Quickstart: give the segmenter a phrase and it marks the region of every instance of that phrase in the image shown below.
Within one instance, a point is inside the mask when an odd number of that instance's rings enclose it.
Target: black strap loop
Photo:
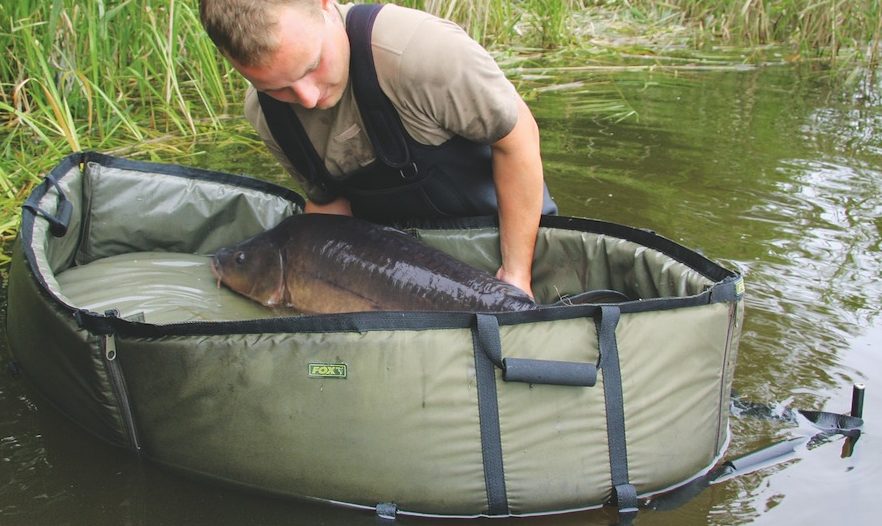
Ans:
[[[615,331],[620,317],[620,311],[618,307],[610,306],[603,306],[600,310],[600,317],[595,319],[598,336],[598,340],[600,356],[599,361],[599,367],[604,370],[610,367],[615,366],[614,374],[619,376],[618,353]]]
[[[476,314],[476,337],[481,349],[495,366],[501,369],[504,368],[501,349],[501,342],[499,332],[499,323],[495,316],[487,314]]]
[[[621,314],[618,306],[606,305],[601,307],[601,318],[595,321],[598,329],[598,337],[601,356],[600,362],[603,373],[603,383],[606,414],[611,480],[613,488],[613,499],[619,508],[620,516],[625,516],[637,511],[637,496],[636,489],[629,481],[626,434],[624,415],[624,404],[618,346],[615,332]]]
[[[739,275],[728,278],[717,284],[710,290],[709,299],[709,303],[728,302],[738,301],[744,295],[744,283],[743,278]]]
[[[636,488],[630,484],[622,484],[614,487],[614,499],[620,514],[627,513],[634,513],[638,511],[638,502]]]
[[[476,323],[472,332],[475,361],[479,421],[485,483],[489,515],[507,515],[509,511],[506,489],[496,384],[495,361],[501,363],[501,353],[498,321],[495,316],[486,314],[476,314]]]
[[[116,332],[116,325],[120,320],[117,311],[113,310],[106,311],[103,315],[84,309],[79,309],[73,312],[73,316],[79,327],[96,335],[110,335]]]
[[[63,237],[67,233],[73,213],[73,204],[69,201],[56,180],[50,175],[45,178],[45,182],[54,187],[58,195],[58,200],[55,213],[52,214],[38,207],[36,203],[28,201],[21,207],[37,216],[42,217],[48,221],[50,233],[55,237]]]

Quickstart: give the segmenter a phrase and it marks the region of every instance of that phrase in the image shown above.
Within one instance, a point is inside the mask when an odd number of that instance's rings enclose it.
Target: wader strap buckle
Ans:
[[[415,162],[411,162],[406,166],[401,168],[399,171],[401,178],[406,181],[412,179],[416,178],[419,174],[419,170]]]

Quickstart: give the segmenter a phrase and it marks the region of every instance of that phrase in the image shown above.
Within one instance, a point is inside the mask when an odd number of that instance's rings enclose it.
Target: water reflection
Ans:
[[[853,339],[880,324],[878,306],[882,302],[880,220],[882,214],[880,105],[871,106],[864,97],[856,108],[854,95],[836,90],[830,79],[805,70],[775,69],[737,73],[708,73],[697,81],[658,82],[657,87],[640,86],[639,80],[622,78],[623,91],[641,116],[638,123],[599,122],[563,111],[540,112],[540,124],[549,139],[545,144],[547,174],[564,214],[592,216],[650,228],[742,270],[748,278],[748,312],[736,376],[736,389],[750,399],[782,402],[794,407],[820,408],[832,392],[849,391],[851,382],[868,380],[872,370],[850,365]],[[771,495],[761,487],[771,472],[787,473],[789,465],[725,483],[736,496],[716,497],[708,518],[714,523],[749,523],[788,499],[789,487]],[[744,452],[795,432],[788,426],[766,421],[734,419],[732,453]],[[565,93],[554,100],[538,100],[538,106],[566,103]],[[816,449],[840,450],[838,445],[824,444]],[[848,405],[839,404],[830,411],[848,411]],[[779,523],[799,523],[777,515]],[[864,440],[857,449],[874,447]],[[880,458],[863,460],[877,466]]]
[[[589,89],[544,91],[531,104],[542,128],[547,180],[564,214],[599,218],[654,230],[746,273],[748,309],[735,380],[737,391],[747,399],[799,408],[847,412],[851,381],[868,383],[867,426],[853,456],[843,459],[841,437],[800,452],[794,461],[712,486],[675,511],[641,512],[638,524],[802,524],[822,515],[835,517],[842,497],[847,494],[855,517],[865,517],[875,497],[852,489],[882,486],[879,427],[882,368],[878,353],[882,338],[878,305],[882,304],[882,188],[882,103],[878,81],[870,91],[860,82],[845,88],[811,69],[763,68],[744,71],[671,75],[625,72],[608,79],[640,118],[620,121],[597,119]],[[371,514],[298,501],[276,500],[185,478],[101,444],[53,412],[24,382],[3,374],[0,385],[0,524],[376,524]],[[267,153],[251,147],[215,148],[207,142],[199,154],[169,161],[282,180],[281,170]],[[729,454],[740,454],[802,432],[786,421],[735,417]],[[517,524],[610,524],[616,520],[611,510],[601,510]],[[402,518],[400,524],[429,524],[433,522]],[[251,133],[243,123],[234,126],[235,133]],[[581,78],[557,78],[556,83],[581,82]]]

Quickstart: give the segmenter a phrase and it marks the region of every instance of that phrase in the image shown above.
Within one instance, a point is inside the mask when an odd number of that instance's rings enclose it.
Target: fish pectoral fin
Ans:
[[[257,296],[248,295],[253,299],[259,303],[267,307],[278,307],[282,305],[283,295],[279,291],[275,291],[277,292],[266,298],[261,298]]]

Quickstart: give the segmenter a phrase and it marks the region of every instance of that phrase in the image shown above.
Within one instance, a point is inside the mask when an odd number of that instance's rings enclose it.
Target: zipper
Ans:
[[[133,413],[131,407],[127,389],[121,366],[117,358],[117,353],[115,337],[112,333],[104,336],[104,356],[105,362],[113,392],[118,402],[126,429],[129,440],[130,446],[135,452],[140,453],[141,447],[135,427]]]
[[[728,326],[721,368],[722,375],[720,379],[720,398],[717,436],[715,450],[719,451],[722,445],[724,432],[723,425],[724,414],[728,413],[728,408],[724,408],[724,401],[727,406],[730,402],[730,392],[726,392],[726,379],[732,374],[727,367],[731,353],[733,352],[734,337],[735,333],[738,328],[738,320],[741,313],[743,299],[740,295],[729,306]]]

